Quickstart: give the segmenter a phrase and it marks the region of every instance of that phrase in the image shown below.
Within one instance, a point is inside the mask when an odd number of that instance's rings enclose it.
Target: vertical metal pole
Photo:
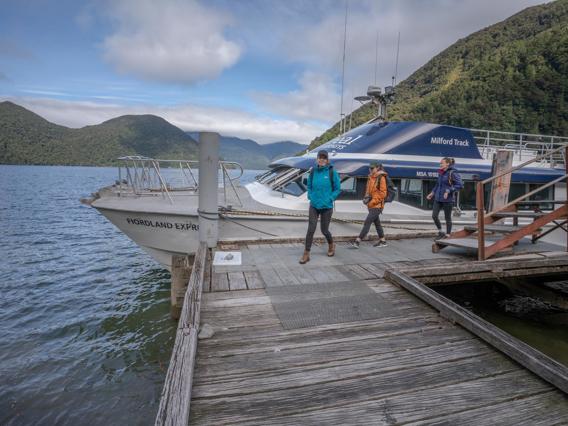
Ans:
[[[478,233],[478,260],[485,260],[485,246],[484,221],[485,217],[484,196],[484,190],[482,182],[478,182],[477,185],[476,197],[477,213],[477,219],[478,225],[477,229]]]
[[[206,242],[209,248],[216,247],[218,239],[218,177],[219,155],[219,134],[210,132],[202,132],[199,136],[199,204],[198,210],[199,218],[199,242]]]

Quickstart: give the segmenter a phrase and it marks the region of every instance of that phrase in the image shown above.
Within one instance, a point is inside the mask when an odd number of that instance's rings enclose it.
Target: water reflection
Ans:
[[[552,305],[534,296],[516,293],[502,283],[503,282],[491,282],[460,284],[436,287],[435,290],[517,338],[521,340],[568,367],[568,315],[568,311]]]

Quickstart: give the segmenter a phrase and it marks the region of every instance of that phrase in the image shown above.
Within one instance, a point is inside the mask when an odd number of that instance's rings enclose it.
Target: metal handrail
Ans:
[[[480,182],[483,184],[491,182],[498,178],[513,172],[517,170],[526,166],[527,165],[540,160],[552,154],[561,150],[565,149],[568,145],[564,145],[556,149],[547,153],[536,157],[512,168],[505,171],[495,176],[486,179]]]
[[[125,156],[117,159],[123,163],[119,165],[118,170],[119,179],[118,184],[118,190],[119,196],[127,193],[137,195],[153,195],[160,194],[167,198],[173,205],[172,191],[180,190],[197,192],[199,188],[198,180],[195,175],[193,168],[199,165],[199,161],[191,160],[171,160],[157,159],[141,156]],[[227,181],[242,205],[241,201],[234,183],[243,176],[244,170],[241,165],[235,162],[219,161],[219,168],[222,173],[226,202],[226,191]],[[171,184],[163,173],[162,165],[166,165],[166,169],[179,170],[180,174],[176,180],[180,178],[184,186],[176,186]],[[241,172],[232,178],[228,170],[235,168]],[[123,176],[123,166],[126,170]]]
[[[482,156],[485,158],[497,149],[504,147],[515,151],[515,157],[520,161],[528,154],[541,154],[564,145],[568,144],[568,137],[537,134],[523,133],[477,129],[468,129],[478,142],[478,147]],[[565,158],[552,156],[544,161],[550,167],[557,167]]]

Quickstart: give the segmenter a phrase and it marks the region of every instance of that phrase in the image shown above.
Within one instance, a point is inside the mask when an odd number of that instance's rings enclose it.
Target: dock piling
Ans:
[[[219,134],[211,132],[202,132],[199,136],[199,205],[198,209],[199,217],[199,242],[206,242],[209,248],[216,247],[218,239],[218,222],[219,218],[218,209],[218,199],[217,195],[218,189],[219,138]]]

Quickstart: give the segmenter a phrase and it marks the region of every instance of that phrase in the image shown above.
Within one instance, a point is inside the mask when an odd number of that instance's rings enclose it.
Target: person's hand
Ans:
[[[433,193],[429,193],[431,194],[428,194],[426,198],[429,200],[431,200],[433,197]]]
[[[447,199],[448,198],[448,194],[446,191],[443,196],[444,199]]]

